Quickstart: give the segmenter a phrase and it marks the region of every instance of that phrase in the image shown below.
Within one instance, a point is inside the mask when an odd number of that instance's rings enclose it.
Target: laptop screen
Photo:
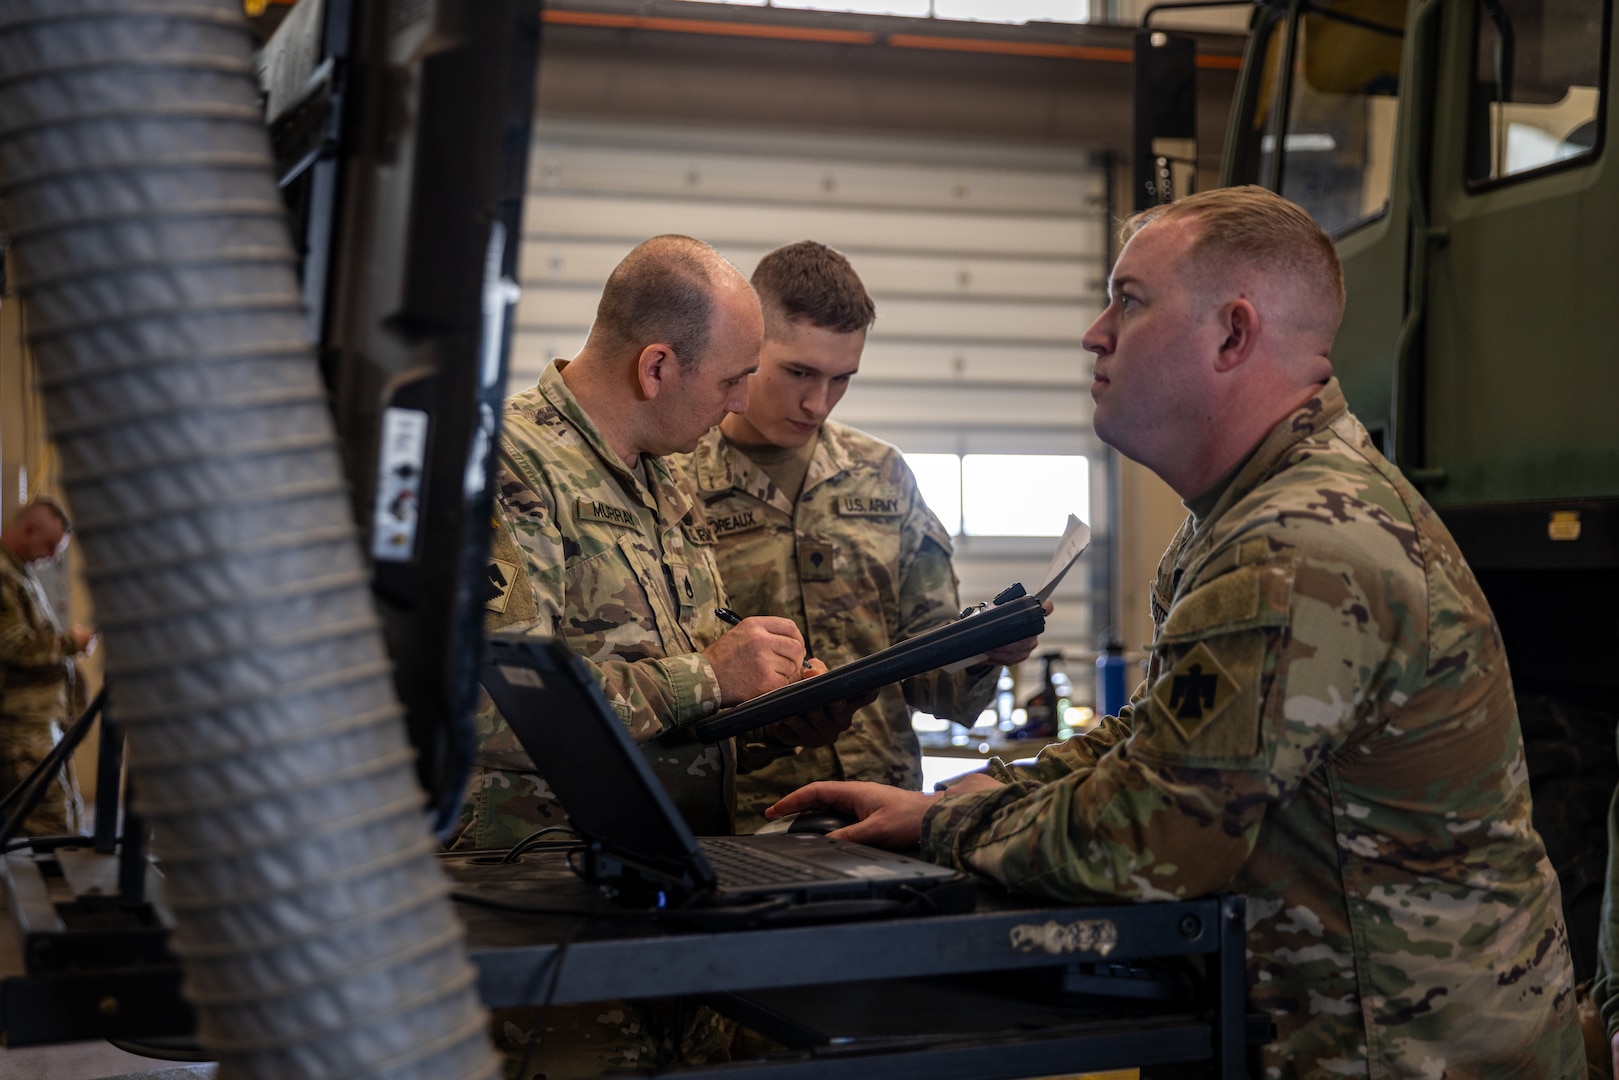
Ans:
[[[673,802],[607,700],[590,668],[558,641],[531,636],[495,635],[489,641],[483,684],[568,815],[571,825],[589,845],[585,873],[590,880],[608,882],[621,878],[638,879],[692,893],[713,886],[714,874]]]

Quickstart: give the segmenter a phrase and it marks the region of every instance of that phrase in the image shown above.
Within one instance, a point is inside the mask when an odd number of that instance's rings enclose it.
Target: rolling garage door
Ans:
[[[1090,429],[1090,356],[1080,346],[1080,336],[1104,304],[1107,229],[1107,169],[1086,153],[1026,148],[583,123],[540,118],[536,124],[522,251],[522,291],[511,363],[510,389],[531,387],[550,358],[572,356],[584,342],[606,274],[635,244],[657,233],[682,232],[709,242],[746,274],[774,246],[808,237],[848,255],[877,302],[878,316],[857,378],[834,416],[920,455],[1083,455],[1096,543],[1088,564],[1065,581],[1045,642],[1079,653],[1090,651],[1106,617],[1107,473],[1102,449]],[[1035,583],[1054,542],[1049,537],[959,536],[957,562],[964,602],[985,599],[1013,580]],[[1037,490],[997,497],[1057,505],[1063,498]]]

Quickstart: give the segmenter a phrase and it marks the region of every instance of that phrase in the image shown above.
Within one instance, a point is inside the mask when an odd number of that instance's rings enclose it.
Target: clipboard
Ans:
[[[956,621],[919,634],[833,670],[762,695],[695,724],[696,734],[703,743],[711,744],[805,712],[854,697],[889,684],[1043,633],[1045,622],[1043,598],[1026,595],[1018,585],[1016,598],[983,609],[972,609]]]

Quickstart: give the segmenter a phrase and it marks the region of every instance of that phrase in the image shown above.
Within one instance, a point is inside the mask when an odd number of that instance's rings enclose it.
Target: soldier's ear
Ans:
[[[1258,311],[1249,300],[1240,297],[1226,304],[1219,313],[1220,329],[1224,339],[1220,344],[1215,362],[1215,371],[1222,373],[1227,372],[1241,365],[1252,353],[1257,340],[1260,321]]]
[[[636,373],[639,388],[644,400],[654,399],[669,383],[675,374],[677,358],[672,347],[662,342],[644,346],[637,358]]]

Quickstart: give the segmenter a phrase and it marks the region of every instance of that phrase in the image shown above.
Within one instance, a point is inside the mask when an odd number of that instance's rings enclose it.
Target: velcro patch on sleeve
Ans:
[[[1274,563],[1261,566],[1242,566],[1206,581],[1171,601],[1156,640],[1159,646],[1188,643],[1219,633],[1229,633],[1252,628],[1284,625],[1287,620],[1293,586],[1293,569],[1290,564]]]
[[[486,561],[485,606],[486,611],[485,624],[487,630],[496,631],[511,627],[531,625],[537,617],[538,609],[531,584],[523,567],[523,557],[508,529],[497,524],[493,530],[489,557]]]
[[[1162,712],[1188,744],[1236,699],[1241,688],[1208,647],[1200,641],[1181,656],[1173,668],[1159,679],[1152,689],[1152,696]]]
[[[638,526],[638,521],[635,515],[624,509],[605,502],[579,497],[576,501],[575,516],[581,520],[593,520],[620,527],[633,528]]]
[[[952,540],[948,530],[931,511],[926,516],[924,535],[926,539],[933,542],[948,556],[953,556],[954,552]]]

